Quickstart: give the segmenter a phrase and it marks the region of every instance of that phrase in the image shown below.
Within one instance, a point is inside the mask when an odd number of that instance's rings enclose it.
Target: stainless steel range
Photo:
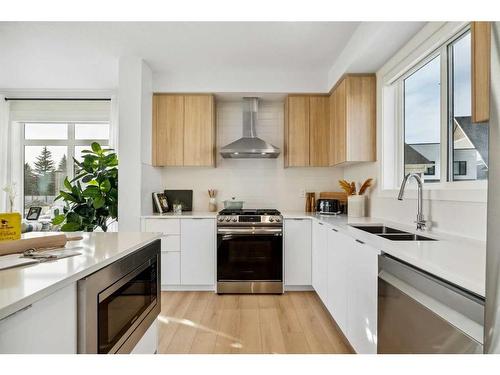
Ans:
[[[217,293],[221,294],[230,293],[245,293],[256,294],[260,293],[279,294],[283,293],[283,218],[278,210],[272,209],[258,209],[230,210],[226,209],[219,212],[217,219]]]

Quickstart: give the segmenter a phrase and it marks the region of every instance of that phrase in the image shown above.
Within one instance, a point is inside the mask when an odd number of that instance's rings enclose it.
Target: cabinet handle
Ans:
[[[334,228],[332,228],[332,231],[337,232],[338,232],[338,230]]]
[[[365,244],[366,243],[358,239],[355,239],[355,241],[361,244]]]
[[[325,225],[323,223],[320,222],[317,224],[321,225]]]

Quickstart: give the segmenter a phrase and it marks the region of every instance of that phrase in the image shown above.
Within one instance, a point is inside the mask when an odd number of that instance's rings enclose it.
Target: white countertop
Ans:
[[[72,257],[31,265],[8,269],[0,270],[0,319],[9,315],[51,294],[57,290],[70,284],[100,269],[133,252],[148,243],[160,237],[160,234],[154,233],[128,232],[118,232],[116,233],[83,233],[84,240],[73,242],[69,242],[65,247],[69,249],[74,249],[83,254]],[[33,232],[23,236],[28,237],[48,235],[55,233],[42,232]]]
[[[284,218],[309,218],[323,222],[354,238],[362,241],[376,249],[388,254],[441,278],[484,297],[485,291],[486,242],[432,231],[417,232],[419,234],[439,240],[437,241],[392,241],[352,227],[349,225],[362,224],[383,224],[387,226],[413,233],[417,233],[415,227],[408,226],[377,218],[349,218],[345,215],[335,216],[321,215],[299,212],[300,213],[287,212],[283,213]]]
[[[141,216],[141,218],[146,219],[170,219],[175,218],[173,219],[192,218],[213,218],[215,219],[219,212],[211,212],[185,211],[180,214],[177,214],[172,212],[162,213],[164,214],[154,213],[155,214]]]
[[[376,218],[349,218],[345,215],[333,216],[301,212],[282,212],[283,218],[307,218],[320,221],[326,224],[333,226],[340,231],[373,247],[377,250],[388,254],[470,291],[484,297],[485,289],[486,242],[443,233],[430,230],[418,234],[438,239],[438,241],[392,241],[363,231],[350,226],[350,224],[381,224],[413,233],[417,233],[415,227]],[[142,217],[144,218],[216,218],[217,212],[184,212],[180,214],[155,214]]]

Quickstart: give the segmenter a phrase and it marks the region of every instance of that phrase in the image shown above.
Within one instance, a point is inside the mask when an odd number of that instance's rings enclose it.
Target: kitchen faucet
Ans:
[[[402,182],[398,197],[398,200],[403,200],[404,193],[406,185],[409,179],[413,177],[416,180],[418,189],[417,213],[417,219],[415,222],[417,225],[417,230],[424,230],[426,226],[426,222],[423,215],[423,185],[422,180],[419,174],[413,173],[409,173],[405,175],[405,176]]]

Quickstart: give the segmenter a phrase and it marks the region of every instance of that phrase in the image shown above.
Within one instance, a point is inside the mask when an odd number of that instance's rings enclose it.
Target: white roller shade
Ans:
[[[82,121],[110,121],[110,115],[111,105],[110,101],[67,101],[63,100],[52,101],[36,100],[20,101],[14,100],[10,102],[10,121],[25,122],[34,121],[39,122],[62,121],[69,121],[73,122]]]

